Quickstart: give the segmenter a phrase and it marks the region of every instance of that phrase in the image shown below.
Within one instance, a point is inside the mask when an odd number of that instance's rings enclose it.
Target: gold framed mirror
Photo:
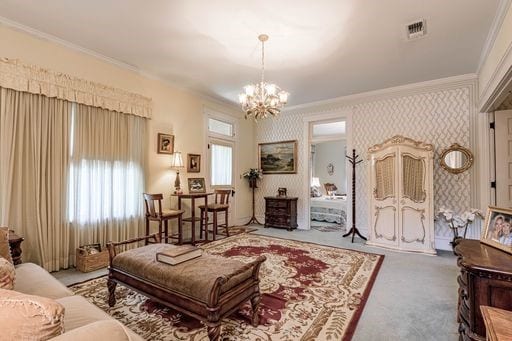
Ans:
[[[453,174],[459,174],[464,172],[471,168],[474,160],[472,152],[468,149],[454,142],[450,147],[446,149],[441,153],[440,160],[440,164],[442,168],[449,172]]]

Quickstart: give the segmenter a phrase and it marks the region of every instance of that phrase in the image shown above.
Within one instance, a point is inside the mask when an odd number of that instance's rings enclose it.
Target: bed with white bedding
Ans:
[[[328,222],[333,223],[337,223],[346,226],[346,214],[347,204],[346,197],[338,197],[322,196],[320,197],[310,197],[310,206],[311,220]]]

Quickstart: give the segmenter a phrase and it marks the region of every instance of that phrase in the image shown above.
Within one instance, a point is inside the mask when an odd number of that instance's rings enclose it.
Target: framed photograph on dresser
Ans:
[[[497,248],[512,254],[512,209],[493,207],[489,207],[487,211],[485,222],[484,231],[481,237],[481,242]]]

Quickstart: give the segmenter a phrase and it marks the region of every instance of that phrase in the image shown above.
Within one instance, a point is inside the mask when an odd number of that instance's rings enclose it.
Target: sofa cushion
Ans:
[[[127,333],[125,327],[120,323],[114,320],[106,320],[102,321],[99,321],[74,329],[54,338],[50,341],[89,341],[94,340],[101,341],[99,340],[120,341],[129,341],[133,340]]]
[[[2,257],[0,257],[0,288],[3,289],[7,289],[12,290],[14,286],[15,278],[15,269],[13,264],[6,259]]]
[[[36,295],[56,299],[73,295],[73,292],[65,286],[44,269],[37,265],[32,263],[23,263],[15,267],[16,271],[16,281],[14,286],[14,290],[27,294]]]
[[[10,262],[13,263],[13,261],[11,255],[9,240],[9,231],[7,227],[0,227],[0,256],[6,259]]]
[[[76,295],[62,298],[55,300],[64,306],[66,310],[64,321],[65,330],[70,331],[95,322],[99,321],[112,320],[113,318],[102,310],[86,300],[84,297]],[[126,332],[130,336],[131,340],[144,340],[128,328],[125,327]]]
[[[50,339],[63,333],[64,329],[64,306],[51,299],[32,295],[28,295],[11,290],[0,289],[0,325],[1,337],[6,340],[29,340],[33,341],[46,340]]]

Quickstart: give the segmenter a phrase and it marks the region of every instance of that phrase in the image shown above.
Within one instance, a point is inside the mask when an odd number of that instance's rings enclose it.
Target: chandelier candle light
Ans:
[[[255,121],[266,118],[269,116],[277,116],[280,112],[281,109],[287,102],[289,94],[285,91],[281,90],[276,84],[266,83],[264,77],[264,44],[269,38],[267,34],[262,34],[257,37],[262,43],[262,64],[261,82],[256,84],[249,84],[244,87],[244,92],[239,95],[239,101],[245,113],[245,119],[252,117]]]
[[[177,194],[181,194],[182,192],[180,187],[181,187],[179,175],[179,170],[184,167],[183,161],[182,157],[181,152],[177,151],[173,153],[171,160],[171,168],[176,170],[176,177],[174,187],[175,185],[175,189],[174,193]]]

